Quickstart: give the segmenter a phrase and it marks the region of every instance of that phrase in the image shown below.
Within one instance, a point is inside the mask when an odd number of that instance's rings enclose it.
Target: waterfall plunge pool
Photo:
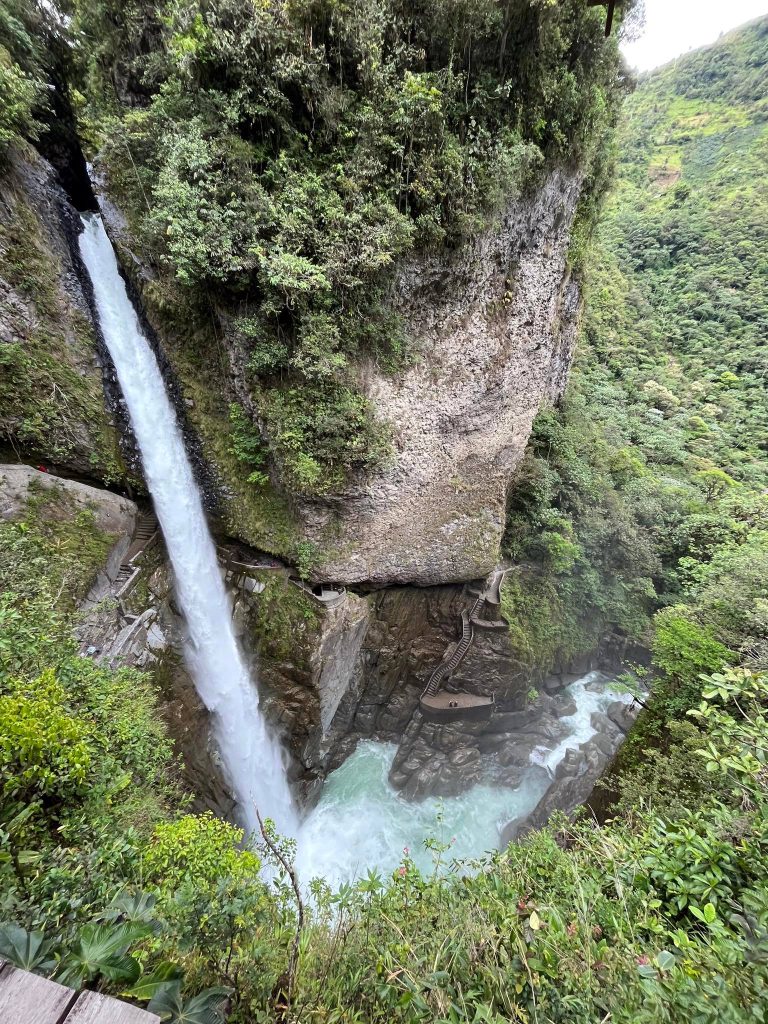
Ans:
[[[458,795],[415,802],[404,800],[388,782],[388,773],[397,748],[395,744],[362,740],[353,754],[327,778],[320,800],[301,825],[298,833],[297,870],[304,885],[317,876],[334,886],[354,880],[372,869],[389,875],[402,863],[405,850],[423,872],[434,870],[433,852],[425,847],[425,841],[432,839],[450,847],[441,857],[443,865],[455,859],[471,860],[499,847],[501,829],[512,820],[530,814],[551,785],[555,770],[568,752],[591,739],[597,732],[591,721],[593,713],[603,711],[616,700],[631,704],[632,696],[612,688],[608,678],[593,671],[564,690],[576,703],[576,713],[560,718],[567,734],[550,746],[543,745],[534,749],[529,766],[517,788],[490,784],[477,785]]]

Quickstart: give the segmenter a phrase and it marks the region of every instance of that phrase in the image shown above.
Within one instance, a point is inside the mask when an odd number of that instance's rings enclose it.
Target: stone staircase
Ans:
[[[500,594],[503,578],[510,569],[499,566],[486,580],[482,591],[469,591],[476,598],[470,608],[463,609],[460,615],[461,623],[461,637],[456,643],[448,647],[441,661],[431,674],[420,699],[421,711],[432,718],[437,715],[442,719],[466,716],[470,709],[476,712],[493,704],[493,698],[483,698],[470,694],[439,694],[442,684],[455,671],[473,644],[476,627],[489,630],[506,629],[506,623],[500,619],[491,620],[481,619],[480,614],[486,605],[497,608],[500,604]]]
[[[138,517],[129,548],[120,565],[113,583],[113,594],[118,599],[124,597],[129,593],[137,579],[140,572],[140,557],[143,553],[155,540],[158,534],[159,528],[158,522],[153,512],[145,512]]]

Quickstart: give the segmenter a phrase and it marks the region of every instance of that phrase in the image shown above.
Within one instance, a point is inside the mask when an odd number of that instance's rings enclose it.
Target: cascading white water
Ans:
[[[103,337],[113,360],[141,454],[146,479],[166,543],[188,632],[187,659],[199,696],[213,716],[218,747],[245,824],[252,831],[256,826],[256,810],[275,821],[282,834],[296,835],[297,822],[278,742],[271,736],[259,708],[258,693],[246,667],[232,628],[231,609],[184,444],[155,356],[147,342],[119,272],[116,257],[99,216],[84,215],[79,249],[91,279]]]

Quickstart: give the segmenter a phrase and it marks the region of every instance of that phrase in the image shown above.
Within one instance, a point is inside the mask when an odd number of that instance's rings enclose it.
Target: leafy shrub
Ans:
[[[92,759],[87,725],[73,717],[66,706],[64,690],[51,669],[27,684],[12,682],[8,691],[0,697],[0,770],[4,803],[9,800],[18,805],[46,804],[49,809],[54,805],[79,802],[86,793]]]
[[[41,27],[40,11],[33,6],[14,0],[3,0],[0,4],[0,154],[12,143],[17,143],[24,139],[36,140],[41,128],[37,115],[45,104],[44,53],[36,36]]]
[[[0,45],[0,149],[22,137],[35,138],[39,130],[39,126],[34,117],[33,112],[39,97],[39,84],[33,80],[14,62],[6,49]]]
[[[715,638],[712,629],[698,625],[684,608],[675,607],[661,610],[654,619],[653,662],[663,674],[663,680],[656,690],[656,700],[664,704],[664,713],[671,718],[684,713],[698,701],[701,690],[700,676],[720,669],[732,659],[732,653]]]
[[[266,454],[261,437],[239,404],[233,403],[230,407],[230,425],[232,437],[231,451],[239,461],[245,463],[251,471],[247,478],[249,483],[260,485],[268,483],[268,476],[264,469]]]
[[[257,876],[260,864],[258,857],[250,851],[238,849],[244,832],[208,813],[201,815],[186,815],[176,820],[158,824],[145,855],[145,864],[148,878],[161,882],[171,890],[184,881],[190,881],[199,887],[214,885],[219,879],[228,877],[244,882]]]

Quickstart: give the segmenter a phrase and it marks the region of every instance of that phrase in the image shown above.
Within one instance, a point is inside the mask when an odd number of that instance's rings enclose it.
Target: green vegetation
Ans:
[[[114,430],[109,426],[98,369],[94,374],[95,341],[91,324],[68,297],[62,261],[51,240],[59,226],[44,223],[52,208],[43,204],[34,186],[34,177],[45,178],[37,166],[38,158],[28,142],[36,139],[47,129],[50,67],[67,48],[48,11],[34,3],[0,0],[0,173],[0,280],[4,299],[0,327],[0,444],[27,458],[58,462],[113,482],[125,475]],[[23,161],[33,165],[32,170],[22,171]]]
[[[11,144],[20,145],[24,140],[37,138],[41,125],[37,115],[41,106],[45,104],[45,51],[39,37],[46,21],[35,5],[25,3],[20,0],[1,0],[0,5],[0,160],[6,159]]]
[[[286,493],[307,496],[326,494],[386,463],[391,451],[390,426],[378,420],[359,387],[361,360],[394,371],[409,357],[403,329],[385,301],[398,263],[417,249],[455,246],[493,222],[503,206],[534,184],[540,169],[557,163],[580,167],[587,178],[581,217],[587,223],[605,179],[608,145],[622,89],[615,39],[603,40],[601,14],[576,0],[558,4],[522,0],[419,4],[408,9],[386,2],[257,4],[234,0],[115,4],[114,0],[76,0],[87,105],[80,113],[84,131],[102,145],[101,159],[112,189],[128,216],[135,246],[158,271],[157,301],[184,332],[191,304],[214,333],[223,332],[247,369],[237,400],[262,437],[274,478]],[[215,359],[215,344],[208,340],[205,359]]]
[[[158,710],[155,682],[140,672],[107,670],[77,656],[70,636],[74,604],[107,549],[88,516],[48,515],[41,496],[0,529],[0,907],[0,954],[28,968],[148,1003],[167,1021],[244,1024],[274,1021],[566,1024],[609,1020],[621,1024],[761,1024],[768,1015],[768,602],[767,402],[764,384],[767,20],[648,78],[629,102],[618,181],[589,261],[587,317],[577,366],[563,408],[541,415],[509,508],[506,549],[523,566],[505,585],[502,604],[522,659],[535,671],[590,648],[606,629],[650,646],[654,689],[612,776],[614,821],[559,821],[462,872],[448,870],[450,845],[431,839],[436,871],[420,875],[407,853],[391,878],[369,875],[334,892],[318,880],[312,905],[301,907],[286,869],[293,845],[267,832],[258,848],[212,815],[190,815]],[[389,132],[387,99],[416,69],[370,61],[378,37],[396,65],[431,27],[430,54],[452,24],[457,68],[468,66],[467,35],[478,41],[463,103],[478,101],[477,132],[494,128],[489,110],[518,99],[477,99],[483,66],[482,30],[491,8],[438,7],[439,27],[426,18],[405,40],[375,19],[381,8],[328,10],[320,21],[279,19],[271,6],[251,10],[267,47],[259,51],[234,5],[174,6],[159,26],[145,7],[94,8],[93,33],[91,76],[121,57],[123,77],[144,99],[115,125],[114,144],[129,143],[151,208],[139,229],[180,282],[159,281],[159,296],[201,284],[241,306],[256,369],[252,388],[261,418],[269,401],[283,402],[280,429],[305,416],[281,466],[305,490],[336,478],[333,457],[319,452],[311,410],[290,408],[291,392],[331,366],[332,388],[350,387],[327,328],[344,322],[322,282],[330,271],[311,222],[295,226],[305,203],[336,200],[334,181],[374,182],[343,208],[383,231],[407,223],[410,237],[455,239],[485,216],[468,179],[458,192],[427,190],[421,177],[451,145],[481,183],[485,158],[464,152],[466,122],[441,114],[442,148],[429,150],[416,117],[395,156],[395,184],[371,163],[363,113]],[[560,130],[571,132],[577,151],[595,128],[566,113],[584,94],[558,79],[555,42],[544,32],[552,64],[531,44],[536,66],[515,65],[514,76],[544,75],[557,109],[537,107],[537,85],[513,119],[519,147],[540,146],[557,159]],[[275,427],[255,430],[242,405],[201,394],[227,429],[216,442],[257,494],[269,493],[263,467],[275,456]],[[312,603],[265,574],[263,625],[275,656],[287,656],[315,622]],[[419,104],[462,103],[431,65],[421,70]],[[244,242],[236,231],[262,232],[264,211],[286,203],[289,184],[295,201],[284,223]],[[274,337],[258,338],[253,323],[282,289]],[[238,159],[259,170],[245,192],[223,188]],[[526,6],[536,25],[554,28],[570,5]],[[339,283],[332,300],[362,304],[366,288]],[[312,370],[297,366],[307,332],[318,332]],[[330,90],[328,65],[308,58],[318,46],[339,58]],[[345,59],[352,26],[360,30],[356,64]],[[375,107],[364,88],[387,71]],[[233,53],[222,92],[224,39]],[[220,146],[212,163],[197,135]],[[332,144],[343,158],[338,170],[327,167]],[[281,380],[263,369],[283,359]],[[269,882],[258,871],[265,861],[276,867]],[[170,234],[159,243],[157,215]]]
[[[765,343],[768,315],[764,256],[768,215],[766,93],[768,26],[764,20],[650,76],[627,102],[617,180],[592,249],[586,281],[586,317],[576,365],[562,409],[539,416],[521,476],[510,500],[506,546],[512,557],[532,563],[528,574],[509,578],[504,603],[524,657],[543,665],[590,648],[607,628],[647,644],[650,634],[657,667],[669,683],[667,717],[682,713],[698,696],[698,675],[734,661],[768,668],[765,609],[768,448]]]
[[[31,205],[12,169],[0,186],[4,202],[0,215],[0,278],[19,298],[4,305],[3,337],[0,343],[0,441],[31,458],[39,458],[70,465],[112,482],[122,478],[125,472],[118,448],[116,431],[108,424],[103,389],[98,370],[94,371],[95,340],[90,322],[67,298],[61,282],[64,275],[60,259],[53,251],[39,211]]]

